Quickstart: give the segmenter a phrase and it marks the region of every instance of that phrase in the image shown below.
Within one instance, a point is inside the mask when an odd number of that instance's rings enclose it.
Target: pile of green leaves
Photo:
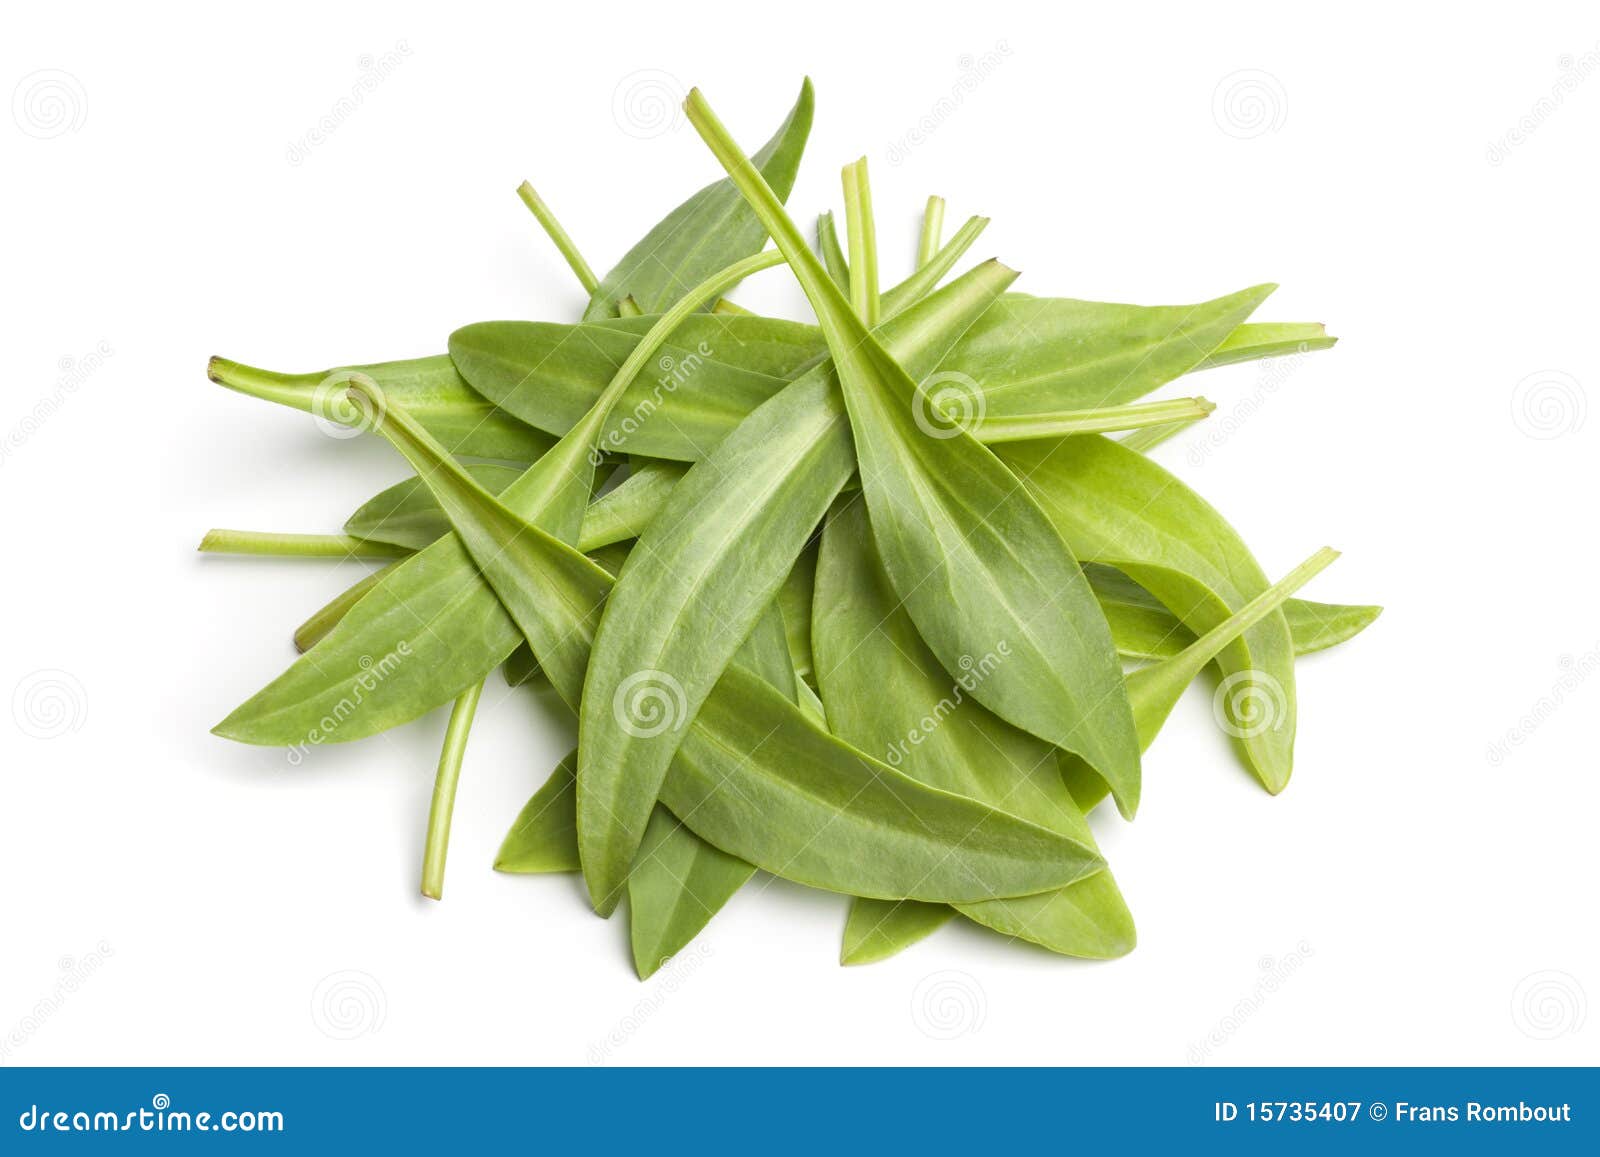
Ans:
[[[757,870],[853,897],[841,959],[854,964],[895,954],[955,915],[1074,957],[1118,957],[1134,945],[1133,921],[1084,816],[1108,795],[1130,820],[1140,803],[1140,761],[1185,687],[1211,666],[1220,674],[1216,714],[1250,772],[1274,794],[1289,782],[1295,726],[1295,659],[1361,632],[1379,609],[1311,603],[1291,596],[1334,556],[1324,549],[1274,585],[1226,520],[1144,452],[1210,411],[1204,399],[1138,400],[1191,371],[1333,345],[1320,325],[1249,322],[1273,286],[1258,286],[1191,306],[1141,307],[1016,294],[1012,269],[990,260],[948,279],[986,224],[975,217],[944,240],[942,200],[929,199],[914,273],[882,290],[865,161],[844,168],[845,242],[826,213],[810,246],[784,209],[812,122],[810,83],[769,142],[747,158],[696,91],[687,116],[728,175],[676,207],[600,278],[529,185],[519,191],[590,295],[577,322],[490,321],[457,330],[442,355],[288,376],[213,358],[210,377],[227,387],[382,435],[416,473],[360,505],[338,536],[211,531],[201,549],[389,560],[298,628],[299,659],[214,729],[239,742],[288,746],[296,763],[312,745],[370,737],[452,703],[424,850],[423,892],[440,896],[453,800],[474,713],[497,666],[510,686],[546,685],[576,719],[576,744],[513,822],[494,866],[516,873],[581,872],[598,913],[628,901],[635,966],[644,977],[688,943]],[[748,275],[784,263],[811,302],[815,325],[755,315],[725,297]]]

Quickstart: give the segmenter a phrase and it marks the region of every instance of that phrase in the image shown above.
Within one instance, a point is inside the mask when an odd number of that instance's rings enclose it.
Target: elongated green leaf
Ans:
[[[615,726],[612,706],[625,687],[642,678],[671,685],[687,718],[695,715],[757,618],[773,600],[814,528],[856,467],[847,417],[829,364],[799,378],[755,412],[682,479],[624,567],[599,629],[580,714],[580,824],[587,872],[596,873],[602,893],[608,893],[628,870],[635,848],[618,837],[618,828],[640,833],[683,735],[679,730],[642,734]],[[914,365],[931,366],[1010,279],[1005,271],[992,265],[981,267],[891,323],[892,340]]]
[[[504,839],[494,864],[496,870],[511,873],[548,873],[575,872],[580,869],[576,831],[575,782],[577,754],[575,750],[566,756],[521,811]]]
[[[985,415],[1015,419],[1038,413],[1091,408],[1130,402],[1193,369],[1228,337],[1276,287],[1263,285],[1192,306],[1148,307],[1048,298],[1006,297],[966,334],[943,368],[967,374],[976,383]]]
[[[625,479],[612,490],[591,503],[585,515],[579,548],[586,551],[639,537],[652,521],[686,471],[681,463],[652,460],[637,465]]]
[[[413,477],[385,489],[362,505],[345,523],[344,530],[350,535],[370,541],[384,542],[416,550],[421,550],[449,531],[449,525],[427,488],[420,479]],[[525,472],[526,468],[473,462],[464,466],[474,479],[493,493],[499,494]]]
[[[1321,323],[1252,323],[1239,326],[1196,367],[1203,369],[1263,358],[1296,354],[1328,349],[1337,343],[1337,339],[1327,334]]]
[[[766,234],[731,185],[725,179],[704,187],[683,202],[647,233],[600,282],[584,315],[584,321],[615,316],[617,302],[630,295],[645,315],[658,312],[680,297],[685,289],[738,260],[762,250]],[[810,79],[805,79],[793,108],[768,142],[754,156],[769,182],[786,198],[794,182],[812,123],[814,95]]]
[[[1205,667],[1255,625],[1281,612],[1281,607],[1292,594],[1338,557],[1338,552],[1325,547],[1199,637],[1178,654],[1130,672],[1127,677],[1128,696],[1132,704],[1142,747],[1148,750],[1184,690]],[[1085,812],[1105,797],[1105,787],[1079,764],[1070,764],[1064,769],[1070,789]],[[1251,705],[1251,710],[1260,709],[1260,702]]]
[[[887,901],[857,897],[852,899],[842,943],[840,961],[844,965],[873,963],[894,955],[931,934],[955,916],[955,910],[946,905],[912,901]]]
[[[831,277],[842,290],[848,290],[851,275],[849,265],[840,244],[832,212],[826,212],[818,216],[817,229],[818,236],[817,247],[820,256]]]
[[[327,603],[304,622],[295,632],[293,637],[297,651],[305,652],[326,636],[363,596],[386,577],[395,564],[391,563],[379,570],[372,572]]]
[[[246,742],[305,746],[356,739],[388,729],[458,695],[507,658],[520,642],[515,624],[506,619],[493,591],[483,583],[458,537],[441,538],[400,565],[359,601],[324,641],[216,727],[216,733]],[[759,255],[739,261],[689,291],[630,351],[588,413],[502,494],[511,509],[565,543],[577,542],[595,476],[595,448],[612,409],[660,345],[697,304],[776,260],[776,255]],[[358,374],[349,382],[353,395],[368,405],[391,404],[373,377]],[[548,643],[549,655],[535,650],[548,675],[551,662],[573,663],[565,640]],[[382,422],[382,410],[367,413],[374,425]],[[585,641],[576,677],[588,660]],[[437,444],[417,425],[431,446]]]
[[[358,433],[363,419],[347,402],[348,380],[357,373],[370,378],[421,420],[430,433],[453,453],[526,462],[541,456],[555,441],[551,436],[524,423],[470,388],[445,354],[432,357],[339,368],[312,374],[280,374],[213,356],[207,369],[211,380],[239,392],[312,413],[335,429],[350,427]]]
[[[918,385],[860,322],[809,250],[781,205],[696,91],[687,102],[690,118],[754,208],[799,279],[825,332],[843,388],[873,530],[894,588],[946,670],[960,671],[962,661],[1004,648],[1007,658],[973,694],[1003,718],[1084,758],[1107,778],[1125,815],[1132,816],[1138,800],[1138,746],[1110,633],[1076,562],[1046,515],[997,458],[941,412],[920,413]]]
[[[813,632],[818,679],[830,724],[837,735],[881,757],[923,782],[978,799],[1092,845],[1092,837],[1062,777],[1055,747],[994,717],[972,697],[973,688],[993,672],[988,655],[952,680],[929,650],[889,587],[861,502],[841,499],[828,519],[819,558]],[[1108,871],[1047,894],[961,905],[962,913],[984,925],[1072,956],[1108,957],[1131,951],[1134,941],[1133,921]],[[844,954],[879,958],[928,934],[931,916],[914,910],[890,913],[871,905],[858,914],[853,910],[847,938],[854,934],[864,945]]]
[[[650,374],[642,375],[619,400],[604,429],[601,444],[653,457],[692,461],[707,453],[751,410],[778,391],[801,366],[816,359],[820,346],[814,329],[791,322],[750,316],[717,314],[687,318],[658,352]],[[564,433],[593,406],[601,385],[610,379],[641,340],[641,324],[655,318],[633,318],[574,326],[527,322],[487,322],[470,325],[450,335],[450,355],[474,388],[504,410],[545,430]]]
[[[1078,842],[972,800],[924,786],[837,740],[766,681],[734,663],[691,724],[674,708],[672,688],[637,686],[617,705],[619,727],[685,726],[688,733],[662,792],[662,802],[707,842],[758,867],[811,886],[876,897],[958,901],[994,895],[1024,895],[1063,885],[1104,866],[1098,856]],[[383,416],[380,428],[428,482],[486,580],[533,648],[556,691],[576,709],[597,613],[611,587],[610,576],[583,556],[517,515],[478,485],[397,406],[386,404],[371,383],[355,384]],[[619,897],[601,895],[596,907],[608,912]],[[636,849],[643,832],[621,834]],[[583,786],[579,782],[578,815],[583,815]]]
[[[1195,635],[1147,591],[1116,570],[1093,563],[1085,569],[1107,619],[1120,655],[1130,659],[1153,660],[1171,657],[1195,641]],[[1289,627],[1297,657],[1323,650],[1348,641],[1373,623],[1383,611],[1379,606],[1333,604],[1290,598],[1281,608]]]
[[[1091,435],[1051,442],[1022,442],[1000,448],[1002,455],[1037,497],[1081,559],[1115,566],[1146,588],[1195,633],[1206,632],[1268,587],[1266,576],[1235,531],[1214,508],[1158,464],[1106,437]],[[1291,775],[1295,727],[1294,648],[1284,616],[1276,612],[1251,628],[1218,658],[1225,677],[1234,677],[1246,701],[1272,705],[1266,725],[1233,725],[1246,762],[1270,792],[1281,791]]]

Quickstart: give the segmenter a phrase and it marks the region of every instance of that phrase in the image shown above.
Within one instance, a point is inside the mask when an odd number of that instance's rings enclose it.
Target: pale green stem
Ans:
[[[624,297],[617,302],[618,314],[622,317],[633,317],[642,316],[643,311],[631,294]]]
[[[719,298],[712,306],[711,312],[717,314],[739,316],[755,316],[752,311],[726,298]]]
[[[843,169],[843,179],[850,276],[849,282],[851,305],[864,324],[870,329],[878,324],[880,312],[875,228],[866,158],[862,157]]]
[[[483,688],[481,681],[466,690],[456,699],[446,731],[431,803],[426,834],[421,886],[423,895],[436,900],[441,899],[454,803],[464,754],[473,719]]]
[[[882,317],[893,317],[919,300],[933,290],[971,246],[989,222],[989,218],[974,216],[968,220],[949,242],[938,250],[929,261],[900,283],[882,294]]]
[[[941,196],[933,195],[928,198],[925,210],[919,246],[916,268],[920,269],[928,264],[940,248],[946,201]]]
[[[1181,420],[1190,421],[1201,419],[1214,410],[1214,404],[1201,397],[1194,397],[1108,407],[981,420],[973,434],[981,441],[989,444],[1082,434],[1101,433],[1162,425]],[[959,421],[959,415],[951,414],[951,421]]]
[[[263,532],[228,529],[212,529],[206,533],[199,547],[202,552],[294,557],[356,557],[397,558],[413,553],[407,548],[387,543],[370,541],[346,535],[308,534]]]
[[[822,261],[830,276],[841,290],[848,290],[850,283],[850,273],[849,264],[841,248],[832,211],[820,214],[817,222],[818,248]]]
[[[547,205],[528,182],[524,181],[518,188],[518,195],[532,212],[577,277],[586,292],[592,296],[600,282],[571,239]]]

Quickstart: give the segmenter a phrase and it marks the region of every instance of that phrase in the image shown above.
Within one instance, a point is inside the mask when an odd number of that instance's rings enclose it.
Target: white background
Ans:
[[[1594,499],[1600,476],[1596,291],[1600,28],[1592,3],[1518,5],[1491,19],[1402,7],[1012,5],[966,4],[351,6],[284,4],[250,19],[211,7],[32,5],[9,12],[0,46],[0,89],[53,88],[65,105],[15,100],[0,122],[3,594],[0,700],[0,1028],[5,1063],[825,1063],[1596,1063],[1600,941],[1594,914],[1600,638]],[[1139,822],[1095,821],[1141,928],[1138,950],[1113,964],[1074,963],[955,924],[887,964],[837,967],[845,900],[759,877],[713,922],[688,964],[636,981],[623,920],[592,917],[573,879],[498,876],[488,866],[505,828],[568,743],[557,715],[493,681],[467,756],[444,903],[417,896],[421,839],[443,715],[290,767],[280,753],[214,739],[208,727],[290,661],[293,625],[359,574],[359,564],[198,557],[194,544],[211,525],[325,532],[405,468],[383,443],[322,437],[307,417],[220,390],[204,379],[210,353],[293,371],[439,352],[453,327],[489,317],[575,318],[583,296],[512,192],[532,178],[600,269],[717,167],[687,124],[629,109],[619,90],[700,87],[751,146],[780,120],[805,72],[817,81],[817,122],[792,206],[802,215],[839,204],[838,165],[870,155],[888,280],[904,272],[924,196],[994,218],[978,249],[1021,267],[1028,292],[1166,305],[1280,281],[1258,320],[1324,321],[1343,341],[1278,378],[1246,365],[1195,380],[1220,406],[1210,425],[1159,454],[1228,515],[1275,575],[1326,542],[1346,553],[1308,594],[1389,608],[1365,637],[1301,664],[1298,769],[1287,793],[1269,799],[1235,765],[1195,688],[1151,753]],[[895,165],[890,150],[962,80],[963,60],[1004,49],[1000,66]],[[388,52],[402,61],[338,128],[291,165],[291,148]],[[779,270],[742,291],[746,303],[805,316],[802,300]],[[35,693],[54,681],[56,717]]]

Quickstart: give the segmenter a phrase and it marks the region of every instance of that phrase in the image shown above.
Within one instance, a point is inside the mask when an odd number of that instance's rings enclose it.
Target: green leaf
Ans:
[[[1238,326],[1222,344],[1213,349],[1196,368],[1209,368],[1269,357],[1289,355],[1327,349],[1336,344],[1337,339],[1327,334],[1321,323],[1253,323]]]
[[[664,808],[659,806],[654,809],[627,884],[629,903],[631,948],[638,977],[645,980],[688,944],[756,870],[749,864],[703,841]]]
[[[1000,453],[1039,501],[1080,558],[1116,567],[1147,589],[1196,634],[1208,631],[1269,587],[1266,576],[1238,535],[1214,508],[1158,464],[1106,437],[1090,435],[1050,442],[1023,442],[1002,447]],[[1236,676],[1248,701],[1272,704],[1273,718],[1267,727],[1238,727],[1240,749],[1248,765],[1270,792],[1281,791],[1291,775],[1295,727],[1294,648],[1283,614],[1274,612],[1249,630],[1218,657],[1225,676]]]
[[[601,280],[584,315],[585,322],[615,316],[618,300],[630,295],[645,315],[657,313],[679,298],[686,289],[741,258],[759,252],[765,244],[765,233],[728,181],[722,180],[705,187],[683,202],[654,227]],[[814,96],[811,81],[806,78],[793,108],[768,142],[755,156],[770,183],[786,198],[794,182],[812,123]]]
[[[511,873],[548,873],[575,872],[580,869],[576,835],[575,782],[577,752],[573,750],[563,759],[547,780],[523,808],[504,839],[494,864],[495,870]]]
[[[1091,563],[1085,570],[1109,623],[1120,655],[1128,659],[1151,660],[1172,657],[1195,640],[1194,634],[1146,590],[1115,569]],[[1382,611],[1380,606],[1332,604],[1291,598],[1281,608],[1289,627],[1296,657],[1326,649],[1352,639],[1378,618]]]
[[[770,605],[816,525],[856,468],[848,420],[828,363],[792,383],[748,418],[678,484],[624,567],[597,635],[580,713],[580,832],[584,833],[586,871],[596,873],[602,893],[609,893],[627,870],[635,848],[617,836],[618,829],[641,832],[683,732],[637,734],[615,726],[613,703],[643,673],[672,687],[687,718],[693,718],[759,615]],[[901,352],[930,367],[1009,280],[996,266],[982,267],[888,325]],[[610,852],[590,854],[590,834]]]
[[[980,800],[1093,846],[1092,836],[1063,778],[1055,747],[1002,721],[978,703],[972,693],[993,671],[993,654],[976,660],[954,680],[945,672],[914,627],[888,584],[860,499],[839,501],[828,520],[819,557],[813,632],[818,681],[833,732],[923,782]],[[1106,958],[1131,951],[1135,938],[1132,919],[1109,872],[1103,872],[1046,895],[993,900],[960,906],[963,914],[984,925],[1070,955]],[[926,934],[929,922],[908,911],[892,915],[873,908],[879,917],[888,917],[863,950],[878,959]]]
[[[840,961],[844,966],[877,962],[894,955],[931,934],[955,915],[955,910],[946,905],[912,901],[886,901],[857,897],[852,899],[842,943]]]
[[[365,375],[417,416],[432,435],[455,454],[529,462],[553,446],[553,437],[517,419],[470,388],[446,354],[424,358],[339,368],[311,374],[283,374],[251,367],[219,357],[212,357],[207,372],[212,381],[242,393],[308,412],[333,425],[358,431],[364,418],[350,407],[346,399],[350,378]]]
[[[385,489],[362,505],[345,523],[344,530],[350,535],[370,541],[384,542],[416,550],[423,549],[449,531],[449,525],[427,488],[419,478],[413,477]],[[464,467],[478,482],[493,493],[499,494],[524,473],[527,468],[472,462]]]
[[[756,211],[795,272],[822,325],[842,383],[873,528],[889,577],[920,631],[948,671],[960,671],[962,661],[1004,647],[1011,654],[973,694],[1004,719],[1081,756],[1108,778],[1124,815],[1132,816],[1138,800],[1138,745],[1108,629],[1076,562],[1044,513],[999,460],[941,412],[919,413],[919,386],[861,323],[805,244],[776,197],[718,122],[697,90],[686,101],[690,118]]]
[[[768,682],[734,663],[691,724],[674,707],[671,687],[632,687],[633,698],[617,703],[618,725],[682,727],[687,733],[662,792],[662,802],[706,841],[756,866],[813,887],[887,898],[962,900],[995,894],[1029,894],[1070,882],[1104,865],[1083,844],[969,799],[925,787],[834,738]],[[383,416],[380,428],[428,482],[486,579],[530,644],[557,692],[576,709],[597,613],[611,587],[611,576],[571,548],[522,519],[478,485],[397,406],[385,403],[370,384],[356,384]],[[591,893],[602,913],[613,908],[620,894],[605,894],[590,881]],[[666,715],[635,712],[639,697],[666,710]],[[643,831],[616,835],[636,849]],[[579,783],[580,832],[585,800]]]

